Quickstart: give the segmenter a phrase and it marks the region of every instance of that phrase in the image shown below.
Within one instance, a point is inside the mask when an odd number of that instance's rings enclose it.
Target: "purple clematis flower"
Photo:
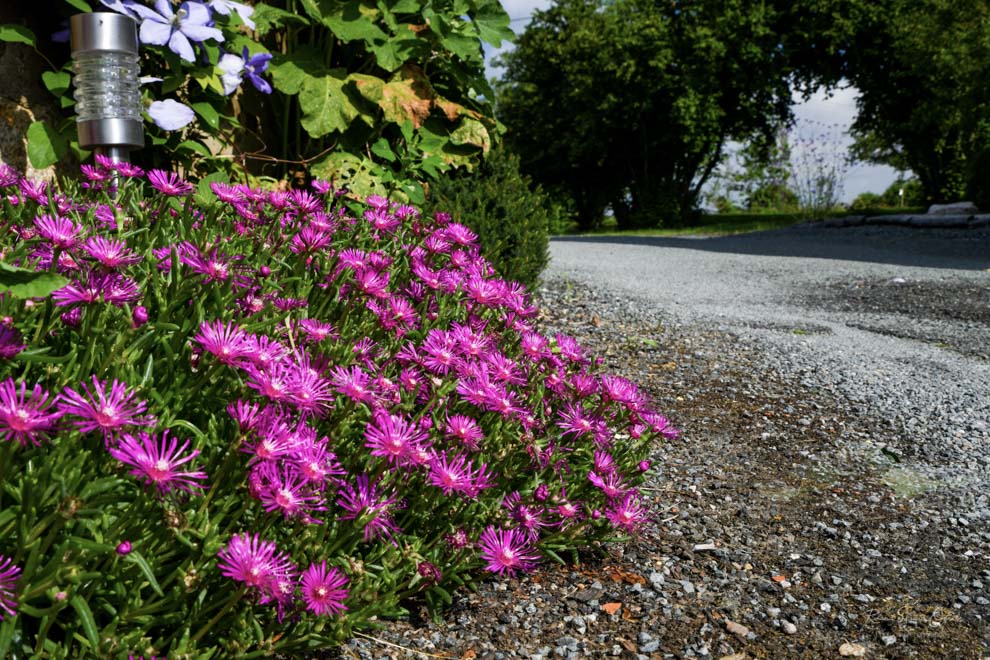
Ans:
[[[272,57],[270,53],[258,53],[253,56],[249,55],[248,49],[245,45],[242,56],[229,53],[224,54],[220,59],[218,65],[222,72],[221,80],[226,95],[232,94],[239,86],[243,77],[247,77],[258,91],[267,94],[272,93],[272,86],[260,75],[265,72]]]
[[[134,5],[137,4],[134,0],[101,0],[102,4],[108,8],[119,13],[129,16],[137,20],[141,19],[134,10]]]
[[[165,130],[177,130],[184,127],[194,120],[195,113],[191,108],[170,98],[163,101],[155,101],[148,107],[147,111],[156,125]]]
[[[255,8],[233,0],[209,0],[208,4],[215,12],[224,16],[228,16],[232,11],[239,15],[241,20],[249,29],[253,30],[257,27],[251,18]]]
[[[129,5],[130,9],[139,15],[142,20],[139,34],[141,42],[156,45],[166,45],[185,61],[194,62],[195,57],[191,41],[197,43],[210,39],[220,42],[225,41],[221,31],[211,26],[212,18],[209,8],[202,3],[189,1],[183,3],[174,12],[169,0],[155,0],[154,10],[137,4]]]

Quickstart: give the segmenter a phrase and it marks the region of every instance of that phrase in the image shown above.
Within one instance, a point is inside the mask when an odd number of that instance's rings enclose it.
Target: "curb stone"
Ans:
[[[867,225],[890,226],[899,226],[924,229],[972,229],[990,226],[990,214],[977,214],[973,215],[941,215],[937,216],[921,215],[856,216],[852,216],[840,218],[831,218],[819,221],[807,221],[794,226],[804,228],[841,228]]]

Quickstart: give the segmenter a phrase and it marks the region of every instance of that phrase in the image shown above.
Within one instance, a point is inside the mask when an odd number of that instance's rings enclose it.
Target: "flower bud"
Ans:
[[[129,554],[132,550],[132,544],[128,541],[123,541],[118,545],[116,549],[116,553],[121,556],[125,556]]]
[[[132,319],[132,327],[136,329],[142,326],[148,322],[148,314],[147,309],[143,306],[138,306],[133,310]]]

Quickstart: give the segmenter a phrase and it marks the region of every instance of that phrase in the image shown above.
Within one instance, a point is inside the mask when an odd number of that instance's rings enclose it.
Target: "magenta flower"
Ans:
[[[377,409],[374,414],[371,422],[367,424],[365,432],[366,441],[365,446],[371,450],[371,455],[385,458],[390,465],[403,466],[410,464],[418,450],[427,448],[428,435],[416,424],[408,421],[400,415],[393,415],[382,409]]]
[[[371,385],[371,377],[358,366],[353,365],[349,367],[335,367],[332,372],[332,381],[334,386],[339,393],[357,402],[371,403],[375,402],[375,394]]]
[[[472,451],[477,451],[480,447],[480,441],[484,438],[483,431],[475,420],[465,415],[451,415],[447,420],[444,431],[447,436],[457,438],[464,446]]]
[[[140,256],[128,250],[126,241],[110,239],[100,236],[88,238],[83,246],[83,250],[93,259],[108,269],[117,269],[138,263],[142,260]]]
[[[34,223],[39,236],[47,240],[53,247],[64,250],[71,250],[79,243],[83,230],[81,226],[66,218],[56,216],[42,215],[35,219]]]
[[[431,484],[438,487],[447,495],[458,493],[474,500],[482,490],[493,486],[492,475],[488,472],[485,463],[475,471],[472,463],[463,455],[458,454],[448,458],[445,450],[438,454],[433,453],[429,466],[429,480]]]
[[[395,496],[383,497],[378,494],[377,483],[371,484],[367,475],[359,475],[356,479],[356,485],[346,484],[339,490],[337,503],[346,513],[337,517],[342,520],[354,520],[364,525],[363,539],[366,541],[383,536],[390,539],[401,531],[392,518],[392,510],[397,508],[398,500]]]
[[[0,436],[6,440],[20,442],[23,447],[29,443],[40,446],[42,440],[47,440],[56,432],[58,419],[62,416],[61,411],[49,412],[56,399],[49,401],[49,394],[37,383],[28,394],[25,382],[20,382],[20,392],[13,378],[9,378],[0,385]]]
[[[322,494],[311,485],[308,479],[292,466],[283,464],[280,469],[273,463],[259,463],[254,469],[252,482],[257,490],[259,499],[267,512],[279,511],[286,519],[299,519],[309,524],[319,524],[321,522],[308,514],[313,511],[324,510]]]
[[[137,301],[140,297],[140,291],[135,281],[116,272],[106,273],[90,272],[85,281],[76,281],[52,293],[52,297],[56,302],[56,306],[69,306],[95,304],[103,302],[119,306]]]
[[[254,347],[248,335],[239,326],[232,322],[224,323],[219,319],[211,323],[203,322],[200,326],[198,334],[193,337],[193,342],[198,343],[203,349],[216,357],[218,361],[231,367],[237,365],[242,361],[251,357]]]
[[[17,581],[22,569],[14,565],[11,558],[0,555],[0,621],[4,621],[4,612],[9,616],[16,616],[17,601],[16,594]]]
[[[482,558],[486,561],[485,569],[503,576],[511,576],[519,572],[533,571],[539,558],[527,539],[525,533],[515,529],[498,529],[490,525],[484,531],[479,540]]]
[[[131,542],[125,540],[118,544],[116,548],[116,553],[120,556],[125,556],[131,553],[133,548]]]
[[[155,422],[155,417],[146,414],[147,403],[138,399],[133,391],[129,391],[126,384],[115,379],[109,384],[92,376],[92,391],[85,383],[81,384],[82,395],[71,388],[67,387],[58,398],[58,409],[63,414],[78,417],[73,423],[83,433],[100,430],[106,436],[130,426],[152,426]]]
[[[109,453],[122,463],[133,466],[129,473],[157,490],[161,495],[175,490],[190,492],[194,489],[202,489],[203,485],[199,482],[207,478],[206,473],[199,471],[183,471],[182,467],[201,453],[197,449],[183,455],[189,445],[188,439],[180,446],[175,438],[169,438],[169,430],[165,430],[158,441],[154,435],[139,431],[137,437],[125,433],[117,447],[110,448]]]
[[[15,327],[11,325],[0,324],[0,359],[7,360],[12,359],[26,347],[22,333]]]
[[[147,176],[149,181],[154,188],[166,196],[174,196],[181,197],[189,195],[193,192],[193,185],[182,179],[177,174],[158,169],[155,169],[148,172]],[[158,0],[164,2],[168,0]]]
[[[649,517],[648,511],[643,505],[636,492],[629,492],[624,495],[621,500],[617,498],[612,499],[605,514],[607,518],[614,526],[630,533],[635,533]]]
[[[252,536],[246,533],[233,536],[227,546],[218,552],[218,567],[224,576],[262,590],[268,587],[280,562],[276,554],[277,548],[274,542],[261,540],[257,534]]]
[[[328,569],[325,559],[319,564],[313,564],[306,570],[301,579],[302,594],[307,610],[319,616],[339,613],[348,609],[342,603],[348,597],[348,590],[343,588],[348,582],[347,576],[335,566]]]

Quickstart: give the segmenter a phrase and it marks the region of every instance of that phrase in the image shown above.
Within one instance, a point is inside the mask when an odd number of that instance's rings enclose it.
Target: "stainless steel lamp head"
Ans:
[[[74,80],[79,143],[82,148],[94,149],[116,161],[126,161],[129,150],[144,147],[142,108],[138,76],[138,41],[136,21],[126,15],[104,12],[73,15],[70,20],[70,41],[75,74]]]

